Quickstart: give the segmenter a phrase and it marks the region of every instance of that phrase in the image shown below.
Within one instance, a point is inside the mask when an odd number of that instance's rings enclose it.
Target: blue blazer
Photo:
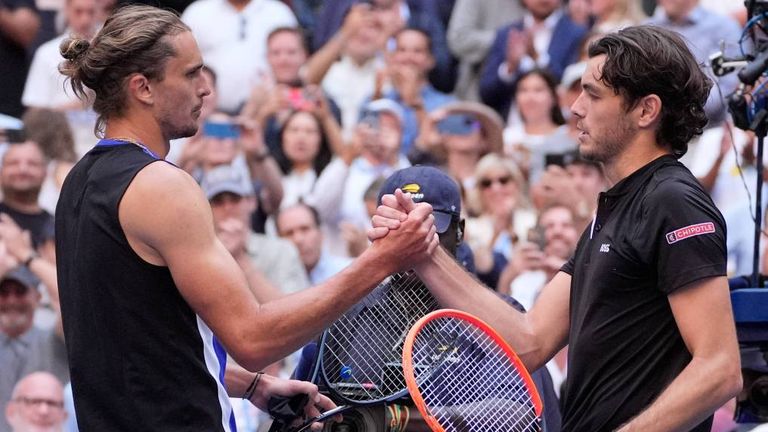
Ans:
[[[501,64],[506,61],[506,45],[510,29],[523,30],[523,21],[517,21],[498,30],[493,44],[486,59],[481,73],[480,84],[480,96],[483,102],[496,110],[503,118],[507,117],[511,103],[516,79],[509,83],[502,81],[498,75],[498,70]],[[587,28],[572,21],[568,15],[564,13],[554,28],[551,42],[548,48],[549,62],[547,69],[559,80],[567,66],[577,60],[579,47],[588,30]]]

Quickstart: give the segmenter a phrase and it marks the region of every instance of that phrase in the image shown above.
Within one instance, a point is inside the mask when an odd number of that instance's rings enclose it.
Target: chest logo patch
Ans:
[[[716,231],[714,224],[711,222],[706,222],[687,226],[668,233],[665,236],[668,244],[672,244],[690,237],[694,237],[699,235],[715,233]]]
[[[599,251],[599,252],[604,253],[609,253],[610,251],[610,244],[606,243],[602,244],[601,245]]]

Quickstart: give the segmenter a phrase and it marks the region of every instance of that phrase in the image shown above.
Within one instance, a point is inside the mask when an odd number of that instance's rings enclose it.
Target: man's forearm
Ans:
[[[688,431],[703,421],[717,409],[737,394],[741,387],[741,375],[735,373],[731,364],[724,364],[729,361],[725,354],[712,359],[694,358],[661,395],[646,409],[618,430],[622,432],[643,431],[657,431],[661,432],[682,431]]]
[[[512,347],[529,370],[535,370],[557,351],[545,348],[535,333],[527,314],[520,313],[491,290],[484,287],[465,271],[459,265],[448,253],[441,249],[434,254],[434,258],[417,267],[417,272],[441,305],[448,308],[460,309],[477,316],[496,329]],[[473,301],[466,301],[469,297]]]

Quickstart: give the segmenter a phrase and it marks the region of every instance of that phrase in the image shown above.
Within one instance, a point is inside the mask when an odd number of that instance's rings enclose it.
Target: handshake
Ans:
[[[441,244],[449,253],[455,255],[455,251],[461,240],[460,196],[458,186],[447,174],[433,167],[417,166],[398,171],[388,178],[382,188],[376,213],[372,218],[372,227],[368,232],[368,238],[373,243],[372,252],[378,253],[386,266],[394,266],[393,272],[411,269],[426,261]]]

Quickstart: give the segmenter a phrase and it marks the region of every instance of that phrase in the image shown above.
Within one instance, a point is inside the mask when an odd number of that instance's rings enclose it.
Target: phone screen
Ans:
[[[236,124],[224,122],[214,122],[206,121],[203,128],[203,132],[205,136],[223,139],[238,139],[240,136],[240,127]]]

